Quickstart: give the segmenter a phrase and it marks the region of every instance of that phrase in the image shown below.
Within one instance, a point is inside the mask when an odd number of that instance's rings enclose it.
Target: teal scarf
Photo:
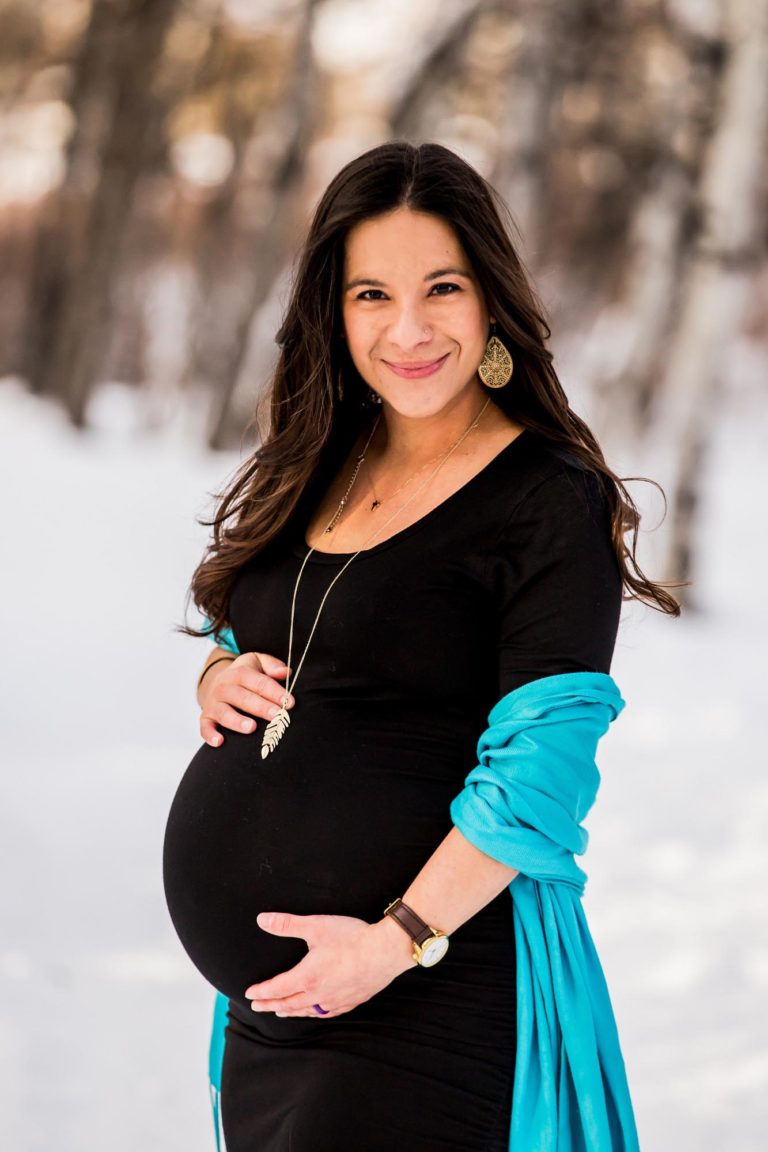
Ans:
[[[465,837],[479,849],[521,872],[510,884],[515,932],[517,973],[517,1045],[509,1152],[638,1152],[639,1146],[622,1054],[608,990],[580,900],[587,878],[573,858],[586,850],[589,835],[580,825],[596,798],[600,780],[595,758],[598,741],[625,705],[613,678],[603,673],[578,672],[542,677],[509,693],[494,706],[478,745],[478,765],[467,776],[464,788],[450,806],[451,819]]]
[[[613,677],[603,673],[580,672],[540,677],[507,694],[492,709],[478,744],[478,762],[450,807],[451,820],[478,849],[520,871],[510,886],[516,943],[517,1041],[509,1152],[640,1152],[619,1038],[608,990],[580,900],[587,877],[573,859],[587,850],[588,834],[580,825],[594,802],[601,779],[594,759],[598,741],[625,705]],[[210,1083],[217,1148],[221,1152],[220,1093],[228,999],[219,993],[216,999],[210,1049]],[[220,646],[238,652],[230,629],[216,636]]]

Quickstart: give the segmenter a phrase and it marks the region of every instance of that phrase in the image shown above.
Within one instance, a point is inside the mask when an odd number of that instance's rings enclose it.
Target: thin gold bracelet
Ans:
[[[197,685],[198,690],[206,673],[216,664],[224,660],[234,661],[237,657],[233,656],[221,656],[209,662],[203,670],[198,680]]]

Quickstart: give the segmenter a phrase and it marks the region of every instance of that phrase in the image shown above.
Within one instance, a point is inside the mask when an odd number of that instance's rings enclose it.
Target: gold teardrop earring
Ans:
[[[495,389],[504,387],[512,377],[514,364],[511,354],[501,340],[495,335],[496,324],[495,321],[492,325],[492,333],[485,350],[483,357],[478,367],[478,374],[483,383],[489,388]]]

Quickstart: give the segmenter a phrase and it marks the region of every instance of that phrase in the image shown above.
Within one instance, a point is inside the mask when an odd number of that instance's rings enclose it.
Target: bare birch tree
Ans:
[[[732,0],[725,12],[728,55],[723,74],[716,125],[706,153],[699,192],[699,231],[693,244],[686,274],[682,308],[669,350],[664,385],[656,403],[648,456],[654,463],[654,475],[664,476],[672,505],[664,570],[666,578],[691,578],[694,526],[703,457],[715,417],[720,365],[725,348],[737,333],[744,316],[748,286],[758,260],[763,258],[764,221],[760,209],[760,195],[765,174],[765,147],[768,117],[768,0]]]
[[[519,230],[523,258],[532,265],[538,246],[538,237],[542,224],[542,187],[552,146],[550,131],[553,106],[560,91],[562,74],[558,66],[558,48],[566,15],[563,0],[521,0],[516,7],[521,33],[514,61],[508,72],[504,89],[501,116],[505,131],[504,146],[499,153],[490,179],[509,204]]]
[[[589,374],[594,397],[595,421],[599,434],[607,437],[622,452],[645,435],[653,396],[660,381],[672,325],[680,307],[692,201],[701,167],[704,139],[701,125],[697,124],[697,108],[710,104],[718,82],[718,74],[703,58],[712,56],[713,42],[706,37],[680,36],[677,28],[658,26],[654,44],[647,50],[657,58],[647,64],[662,77],[648,99],[656,139],[653,156],[642,178],[642,188],[631,216],[622,278],[624,287],[618,297],[605,301],[590,336]],[[694,85],[689,76],[694,65],[700,78]]]
[[[306,0],[300,12],[295,51],[289,82],[273,115],[272,127],[278,127],[282,147],[272,164],[272,175],[265,191],[266,210],[260,227],[250,240],[248,259],[238,262],[237,283],[226,286],[227,314],[227,341],[222,345],[213,374],[210,360],[206,355],[208,379],[214,391],[209,437],[210,447],[219,447],[228,442],[235,429],[230,417],[231,407],[244,362],[254,316],[268,297],[291,244],[289,238],[296,226],[306,154],[314,127],[315,91],[315,73],[311,45],[312,23],[319,0]],[[218,315],[222,315],[220,303],[214,296],[212,303]]]
[[[95,0],[77,64],[71,103],[77,127],[69,147],[64,183],[50,203],[50,216],[41,236],[34,292],[34,322],[30,328],[27,366],[32,389],[61,397],[75,425],[83,425],[86,403],[102,364],[108,340],[112,292],[121,241],[131,205],[131,196],[144,163],[145,145],[160,112],[152,90],[155,71],[178,0]]]

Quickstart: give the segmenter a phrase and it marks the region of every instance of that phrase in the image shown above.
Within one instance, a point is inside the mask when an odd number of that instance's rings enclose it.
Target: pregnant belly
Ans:
[[[227,731],[219,749],[203,744],[191,761],[172,801],[163,844],[163,876],[168,909],[182,945],[204,978],[228,996],[242,1000],[245,987],[295,965],[307,951],[303,940],[273,936],[257,927],[256,917],[260,911],[349,915],[372,921],[380,918],[387,903],[403,892],[451,827],[449,806],[472,763],[473,748],[457,748],[455,740],[421,747],[412,737],[407,746],[390,730],[378,732],[322,721],[316,714],[313,724],[293,722],[276,751],[263,761],[260,754],[262,724],[252,736]]]

